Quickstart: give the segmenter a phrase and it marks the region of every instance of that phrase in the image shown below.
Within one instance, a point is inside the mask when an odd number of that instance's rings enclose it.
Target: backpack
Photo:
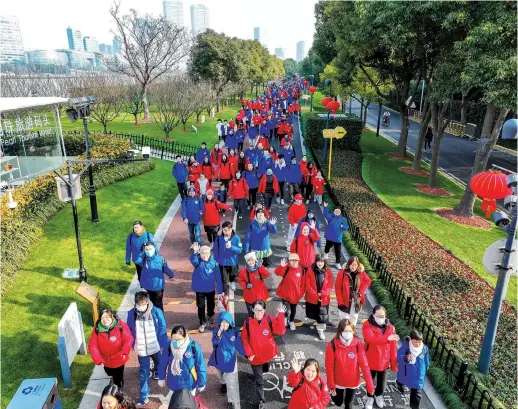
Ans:
[[[143,242],[142,246],[141,247],[140,251],[143,251],[144,249],[144,244],[147,242],[151,242],[150,238],[149,233],[148,231],[144,232],[147,234],[147,240]],[[134,232],[132,232],[129,234],[130,238],[130,248],[132,248],[132,236]]]
[[[334,337],[331,341],[331,346],[333,350],[334,354],[336,351],[335,339]],[[356,351],[358,355],[359,348],[358,347],[358,343],[356,346]]]
[[[248,269],[246,269],[247,273],[248,281],[248,283],[251,283],[250,273]],[[261,273],[258,273],[259,277],[260,280],[263,281],[264,281],[261,275],[259,274]],[[257,272],[259,270],[258,268]]]
[[[248,318],[245,322],[245,327],[249,338],[250,338],[249,325],[250,318]],[[273,324],[271,320],[270,316],[267,315],[266,318],[271,330],[272,335],[273,333]]]

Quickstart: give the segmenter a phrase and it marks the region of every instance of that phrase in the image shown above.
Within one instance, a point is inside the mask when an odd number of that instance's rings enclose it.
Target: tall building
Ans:
[[[163,0],[163,14],[167,21],[171,22],[174,25],[178,27],[184,27],[184,23],[183,2],[179,1]]]
[[[66,28],[67,34],[69,49],[78,51],[82,51],[84,50],[82,38],[81,33],[79,30],[74,30],[70,27]]]
[[[190,12],[192,33],[195,37],[198,34],[203,32],[209,28],[209,8],[202,4],[195,4],[190,6]]]
[[[261,42],[260,33],[260,27],[254,27],[254,40],[260,42]]]
[[[119,37],[115,36],[112,41],[113,51],[114,54],[120,54],[122,49],[122,43]]]
[[[275,48],[275,56],[278,58],[283,60],[284,58],[284,49],[282,48]]]
[[[25,59],[23,44],[18,19],[14,16],[9,16],[0,16],[0,63],[16,62],[21,61],[22,63]]]
[[[87,52],[98,52],[99,50],[99,44],[96,38],[87,36],[83,38],[83,42],[84,50]]]
[[[51,65],[68,66],[68,55],[65,51],[49,50],[34,50],[25,52],[27,59],[27,64],[44,65]]]
[[[305,56],[305,42],[303,41],[298,41],[296,47],[296,61],[299,62],[303,60]]]
[[[113,52],[113,50],[112,45],[107,44],[103,43],[99,44],[99,52],[104,53],[112,54]]]

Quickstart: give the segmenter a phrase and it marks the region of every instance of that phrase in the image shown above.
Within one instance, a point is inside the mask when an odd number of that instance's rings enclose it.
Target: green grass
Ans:
[[[439,243],[468,265],[482,278],[495,287],[497,280],[497,276],[487,272],[482,262],[483,256],[487,247],[497,240],[505,238],[505,233],[491,223],[492,227],[490,231],[459,225],[440,218],[435,212],[435,208],[453,208],[459,203],[463,193],[463,189],[442,175],[438,179],[441,187],[454,194],[450,197],[441,197],[431,196],[417,191],[413,185],[417,183],[427,184],[428,179],[424,177],[414,176],[399,171],[400,167],[405,166],[402,161],[391,159],[384,154],[388,152],[393,152],[395,145],[384,138],[375,136],[374,132],[366,131],[362,134],[361,147],[364,155],[363,168],[363,179],[385,204],[433,240]],[[514,306],[517,302],[517,281],[516,276],[512,276],[507,293],[507,300]],[[475,205],[475,213],[480,216],[485,217],[484,213],[480,210],[480,200]],[[428,171],[429,167],[423,164],[422,169]]]
[[[319,91],[318,91],[314,93],[313,102],[313,112],[322,113],[327,113],[326,109],[325,109],[321,103],[321,101],[325,96],[326,98],[326,94]],[[301,98],[299,102],[300,103],[302,112],[309,112],[310,110],[310,103],[309,99],[305,104]]]
[[[73,388],[66,390],[61,382],[61,372],[57,349],[57,324],[71,302],[76,301],[83,317],[85,333],[88,341],[92,328],[92,318],[90,306],[75,292],[79,282],[61,279],[63,269],[69,267],[77,268],[78,264],[71,206],[66,206],[46,225],[43,237],[31,250],[27,262],[18,274],[10,291],[2,300],[1,342],[2,376],[1,407],[5,408],[24,378],[57,377],[60,381],[59,386],[64,408],[78,408],[93,367],[90,356],[77,356],[71,367]],[[101,306],[117,310],[134,273],[134,267],[125,266],[125,240],[134,220],[142,220],[153,233],[178,193],[171,176],[171,162],[155,160],[156,166],[153,171],[114,184],[99,190],[97,194],[100,222],[91,223],[88,196],[77,202],[84,260],[89,276],[89,284],[100,291]]]

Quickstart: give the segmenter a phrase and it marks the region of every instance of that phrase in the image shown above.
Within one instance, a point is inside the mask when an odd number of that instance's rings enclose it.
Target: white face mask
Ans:
[[[147,304],[145,305],[137,305],[137,307],[136,307],[138,311],[143,312],[145,312],[147,310],[148,306]]]
[[[380,326],[385,324],[385,320],[386,320],[385,318],[375,317],[375,321],[379,326],[380,324]]]
[[[347,332],[343,331],[341,335],[345,342],[350,342],[353,338],[353,333],[351,332]]]

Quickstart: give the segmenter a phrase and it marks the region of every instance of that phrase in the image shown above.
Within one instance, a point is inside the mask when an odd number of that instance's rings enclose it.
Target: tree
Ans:
[[[294,59],[290,58],[286,58],[288,59],[283,60],[283,65],[286,77],[287,76],[293,77],[296,72],[298,72],[298,67],[297,63]]]
[[[313,76],[315,81],[314,84],[315,86],[317,84],[320,74],[324,72],[325,65],[322,60],[316,52],[311,48],[308,53],[308,54],[300,63],[299,70],[299,74],[306,78]]]
[[[212,108],[214,101],[212,94],[213,94],[209,84],[205,82],[201,81],[197,83],[191,82],[192,85],[193,111],[196,115],[196,122],[200,124],[200,117],[203,112]]]
[[[330,64],[337,54],[336,41],[335,33],[334,33],[333,28],[329,23],[329,18],[326,12],[326,2],[320,1],[315,4],[315,30],[312,48],[313,52],[318,55],[322,62],[323,66]]]
[[[134,124],[137,125],[138,123],[138,115],[143,112],[143,102],[141,92],[139,86],[135,84],[131,84],[124,87],[123,94],[124,92],[124,108],[126,112],[134,116]]]
[[[112,57],[105,59],[105,64],[111,71],[123,74],[135,79],[139,83],[141,88],[140,92],[144,113],[144,120],[149,120],[149,108],[147,97],[149,86],[166,73],[171,71],[188,53],[188,48],[190,41],[186,29],[173,25],[161,16],[157,18],[149,15],[141,16],[133,9],[126,15],[120,15],[120,3],[115,2],[111,8],[110,13],[114,20],[116,28],[113,32],[121,41],[121,50],[122,58]]]
[[[152,114],[154,121],[157,125],[165,134],[165,138],[169,138],[169,134],[179,125],[181,121],[179,113],[180,109],[179,105],[181,100],[181,95],[179,94],[176,82],[171,77],[167,77],[163,80],[152,85],[151,90],[152,88],[153,101],[157,109],[157,115],[153,112]]]

